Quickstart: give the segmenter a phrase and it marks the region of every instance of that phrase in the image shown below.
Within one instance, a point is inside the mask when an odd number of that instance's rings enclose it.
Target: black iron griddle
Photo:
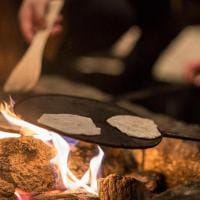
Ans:
[[[68,136],[77,139],[97,144],[115,147],[126,148],[147,148],[152,147],[156,145],[161,141],[161,137],[154,139],[143,139],[132,137],[120,132],[119,130],[109,125],[106,121],[109,118],[116,115],[135,115],[134,113],[120,107],[111,104],[105,103],[99,101],[83,98],[75,97],[63,95],[42,95],[33,97],[20,101],[16,104],[14,108],[15,112],[19,115],[25,120],[32,123],[56,132],[64,136]],[[96,126],[101,128],[101,135],[94,136],[78,135],[72,135],[38,123],[37,121],[43,113],[54,114],[65,113],[79,115],[91,118],[95,122]]]

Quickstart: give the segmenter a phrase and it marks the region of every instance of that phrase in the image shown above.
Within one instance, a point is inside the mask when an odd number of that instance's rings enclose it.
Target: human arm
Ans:
[[[47,24],[46,23],[46,15],[48,11],[49,4],[51,0],[23,0],[21,7],[20,6],[19,17],[20,28],[21,30],[23,35],[28,42],[31,42],[35,34],[38,31],[46,28]],[[60,24],[62,20],[62,16],[60,15],[59,15],[52,29],[52,34],[56,34],[60,32],[61,32],[62,28],[61,24]]]

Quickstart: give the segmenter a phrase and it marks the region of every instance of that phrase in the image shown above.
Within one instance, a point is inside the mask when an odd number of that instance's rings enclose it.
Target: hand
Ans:
[[[189,64],[186,68],[185,71],[185,78],[188,82],[200,87],[200,60],[196,61],[194,61]]]
[[[45,18],[48,11],[48,7],[51,0],[24,0],[22,3],[19,13],[19,18],[20,26],[22,33],[27,41],[30,42],[31,42],[35,34],[38,30],[45,29],[46,27],[46,20]],[[52,29],[52,34],[54,35],[59,33],[62,31],[62,27],[60,24],[62,20],[62,16],[60,14],[57,19],[53,28]]]

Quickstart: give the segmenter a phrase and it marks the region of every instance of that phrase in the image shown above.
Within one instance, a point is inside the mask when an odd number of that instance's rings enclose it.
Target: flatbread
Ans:
[[[160,132],[158,131],[157,126],[152,120],[138,117],[129,115],[116,115],[118,116],[114,116],[108,119],[107,120],[108,123],[119,130],[123,133],[127,134],[129,136],[140,138],[149,139],[153,139],[161,136]]]
[[[91,118],[86,117],[78,115],[68,114],[43,114],[37,121],[41,124],[45,125],[52,128],[56,129],[65,133],[81,135],[100,135],[101,133],[101,129],[97,127],[96,126],[92,120]]]

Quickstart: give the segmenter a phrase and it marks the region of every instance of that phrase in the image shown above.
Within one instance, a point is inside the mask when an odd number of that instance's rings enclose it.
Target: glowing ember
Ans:
[[[16,189],[15,194],[18,200],[30,200],[31,199],[30,194],[20,190],[21,189]]]
[[[61,190],[73,189],[84,188],[86,191],[97,195],[97,179],[99,168],[100,168],[104,153],[98,145],[99,154],[91,159],[89,168],[82,177],[81,180],[77,178],[68,167],[68,161],[70,150],[70,145],[59,135],[54,132],[47,130],[32,124],[21,119],[15,115],[12,109],[13,107],[5,103],[2,103],[0,109],[1,114],[5,117],[7,121],[13,125],[20,127],[22,131],[19,133],[0,132],[0,139],[7,138],[18,138],[22,135],[19,134],[31,136],[35,138],[39,139],[51,146],[56,150],[56,156],[50,161],[50,165],[57,169],[56,171],[58,179],[57,181],[59,186],[58,190],[63,189]],[[28,194],[16,188],[15,194],[19,200],[28,200],[29,198]]]

